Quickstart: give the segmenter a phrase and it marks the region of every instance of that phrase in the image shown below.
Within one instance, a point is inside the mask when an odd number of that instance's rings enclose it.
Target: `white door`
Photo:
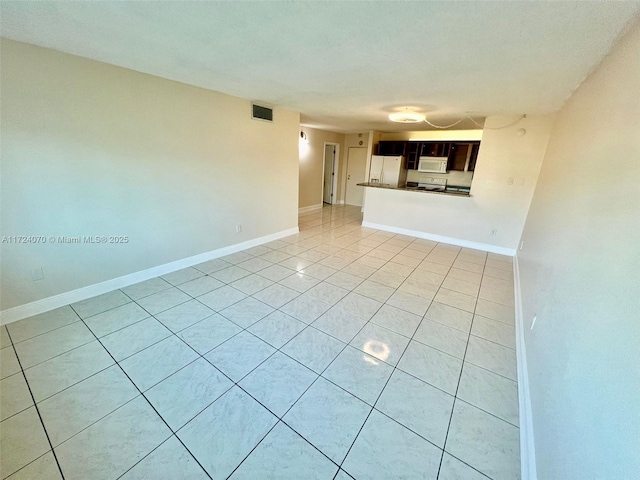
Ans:
[[[333,204],[333,183],[335,164],[335,145],[325,145],[324,160],[324,168],[323,191],[323,203],[329,204]]]
[[[367,148],[350,147],[348,152],[347,163],[347,175],[345,199],[345,204],[362,206],[363,200],[364,187],[356,185],[365,182],[366,158]]]

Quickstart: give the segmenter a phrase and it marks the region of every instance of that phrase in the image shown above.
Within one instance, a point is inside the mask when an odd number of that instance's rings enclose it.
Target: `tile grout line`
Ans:
[[[92,333],[96,339],[100,344],[105,351],[109,354],[115,363],[119,367],[122,372],[129,380],[134,387],[145,400],[147,403],[154,411],[166,426],[171,433],[172,434],[159,445],[161,445],[173,436],[181,443],[187,452],[191,455],[194,460],[202,469],[205,473],[210,479],[212,478],[208,473],[202,466],[198,460],[175,433],[166,421],[160,414],[147,398],[142,391],[138,386],[129,376],[122,366],[115,359],[108,349],[106,349],[98,337]],[[150,452],[142,458],[119,476],[117,477],[119,478],[137,465],[146,458],[152,452]],[[109,415],[117,410],[122,407],[122,405],[108,414]],[[98,422],[93,422],[91,426],[96,424]]]
[[[481,283],[478,289],[478,293],[475,298],[473,314],[471,318],[471,322],[463,356],[459,375],[454,396],[454,401],[445,436],[440,463],[438,468],[437,479],[439,478],[445,453],[449,454],[446,450],[447,443],[451,425],[457,400],[458,400],[458,392],[464,368],[465,361],[475,317],[475,313],[482,285],[482,276],[481,278]],[[486,266],[486,261],[488,258],[488,254],[483,265],[482,274],[483,276]],[[470,465],[469,466],[483,475],[485,474]],[[465,461],[464,463],[468,465]]]
[[[22,374],[30,394],[36,412],[46,437],[52,453],[61,476],[63,480],[65,479],[65,477],[48,433],[47,429],[45,425],[37,403],[34,396],[22,365],[20,358],[19,357],[7,328],[7,334],[11,342],[12,347]],[[17,471],[21,470],[49,452],[46,452],[27,464],[20,467]],[[17,472],[13,472],[9,475],[12,475]],[[28,410],[26,409],[22,411]]]

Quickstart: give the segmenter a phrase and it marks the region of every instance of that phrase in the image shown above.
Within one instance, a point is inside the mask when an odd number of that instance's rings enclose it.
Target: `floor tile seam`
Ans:
[[[511,347],[507,345],[505,345],[494,340],[483,337],[473,333],[471,333],[471,336],[486,341],[495,345],[501,346],[515,352],[515,347]]]
[[[488,372],[500,377],[505,380],[507,380],[516,384],[517,387],[517,380],[512,380],[514,379],[505,376],[490,369],[476,364],[466,359],[463,363],[463,368],[465,364],[469,364],[486,372]]]
[[[471,322],[468,334],[467,335],[467,341],[465,345],[465,350],[463,355],[462,362],[454,395],[454,401],[445,435],[444,444],[437,476],[438,477],[440,476],[440,472],[444,458],[444,452],[446,451],[447,443],[452,421],[455,408],[455,402],[457,399],[465,361],[469,345],[469,341],[471,336],[471,331],[473,327],[473,323],[475,315],[475,311],[477,307],[478,297],[475,298],[474,305],[474,310],[472,313]],[[483,271],[484,273],[485,266],[483,266]]]
[[[10,338],[10,344],[2,348],[6,348],[9,346],[14,345],[18,345],[25,342],[48,334],[77,323],[82,320],[79,316],[78,319],[74,321],[69,323],[52,329],[32,336],[19,341],[15,342]],[[6,325],[11,325],[12,323],[7,324],[2,326],[6,328],[7,334],[9,330]],[[23,320],[27,320],[32,317],[28,317]],[[75,311],[74,314],[75,316]],[[14,322],[17,323],[19,322]]]
[[[98,338],[104,338],[115,333],[120,332],[130,327],[131,327],[151,318],[155,320],[161,324],[165,328],[171,331],[168,327],[154,316],[150,314],[149,316],[133,322],[129,324],[106,334],[102,335],[98,337],[95,333],[91,328],[87,326],[92,333]]]
[[[367,422],[373,410],[377,411],[376,406],[380,398],[384,392],[390,380],[398,369],[397,365],[399,364],[411,343],[413,336],[412,337],[404,348],[402,353],[399,357],[398,361],[394,367],[393,365],[391,373],[385,382],[376,399],[373,403],[372,408],[364,422],[361,426],[353,441],[348,449],[346,454],[343,460],[340,465],[341,469],[351,450],[355,444],[359,436]],[[416,330],[420,327],[421,321]],[[446,444],[446,437],[445,442]],[[415,330],[414,333],[415,336]]]
[[[95,376],[114,366],[118,362],[115,362],[107,366],[76,382],[58,391],[43,398],[36,403],[40,404],[63,392],[81,383],[86,380]]]
[[[219,312],[217,312],[212,309],[212,313],[194,323],[187,326],[176,331],[172,330],[169,326],[155,316],[150,317],[153,318],[161,324],[175,335],[182,332],[187,329],[199,323],[204,320],[208,319],[216,314],[221,316],[225,319],[235,324],[234,322],[223,315]],[[205,304],[200,304],[203,305]],[[211,307],[206,307],[209,308]],[[99,337],[102,338],[104,337]]]
[[[144,396],[139,392],[132,398],[128,400],[123,403],[99,418],[88,425],[79,430],[75,433],[58,444],[52,449],[57,449],[77,436],[94,425],[123,407]]]
[[[104,346],[100,340],[97,336],[96,339],[107,352],[118,366],[123,374],[124,374],[134,387],[144,399],[149,407],[151,408],[165,425],[169,431],[173,433],[173,431],[166,420],[162,416],[144,394],[144,393],[128,374],[124,369],[115,359],[111,354]],[[205,472],[209,476],[210,480],[211,478],[195,456],[180,439],[176,436],[185,449],[187,450],[194,460]],[[184,368],[194,362],[198,360],[198,357],[183,367]],[[158,382],[144,391],[148,391],[156,385],[161,382]],[[178,372],[173,372],[172,374],[160,380],[163,381],[170,376]],[[143,458],[145,458],[150,454],[146,454]],[[183,341],[190,349],[191,347]],[[165,441],[172,436],[170,435]],[[137,395],[134,399],[139,397]],[[181,341],[183,340],[178,337]]]
[[[16,358],[25,382],[29,391],[34,408],[38,416],[39,421],[42,428],[44,432],[49,446],[61,476],[62,480],[66,480],[58,459],[48,432],[43,420],[41,413],[37,404],[32,390],[25,373],[15,347],[12,342],[11,348],[13,348]],[[7,333],[11,341],[11,336],[9,332]],[[25,467],[27,465],[23,465],[19,470]],[[8,475],[11,475],[16,472],[12,472]]]
[[[14,345],[10,345],[13,347],[16,357],[20,363],[20,367],[22,371],[27,371],[31,369],[41,365],[61,356],[78,349],[86,346],[95,340],[90,340],[90,341],[80,344],[68,350],[64,351],[44,360],[37,363],[29,366],[25,368],[23,368],[17,351]],[[94,333],[89,330],[93,336]]]
[[[187,303],[195,298],[190,296],[190,295],[180,290],[180,292],[188,296],[189,298],[188,300],[182,301],[176,304],[157,312],[153,313],[152,313],[146,308],[142,305],[137,302],[132,300],[132,302],[142,309],[150,316],[154,316],[165,312],[171,309]],[[161,293],[163,292],[159,292],[157,293]],[[144,298],[148,298],[150,297],[146,297]],[[172,287],[175,288],[177,287]]]
[[[493,478],[474,467],[447,450],[443,448],[443,452],[450,456],[454,458],[468,467],[476,472],[477,472],[484,477],[489,480],[493,480]],[[439,479],[439,476],[440,472],[438,472],[438,476],[437,479]],[[444,453],[443,456],[444,458]]]
[[[135,302],[131,297],[118,288],[93,297],[66,305],[65,306],[71,307],[75,314],[82,320],[86,320],[96,316],[113,310],[126,305],[130,303]],[[92,314],[84,318],[77,312],[74,306],[78,304],[85,301],[91,300],[99,296],[107,294],[116,292],[117,291],[121,293],[126,296],[130,301],[110,307],[105,310]]]
[[[506,423],[506,424],[515,428],[519,430],[519,425],[516,425],[509,421],[475,404],[469,400],[466,400],[458,396],[455,397],[456,400],[468,405],[481,411],[499,421]]]

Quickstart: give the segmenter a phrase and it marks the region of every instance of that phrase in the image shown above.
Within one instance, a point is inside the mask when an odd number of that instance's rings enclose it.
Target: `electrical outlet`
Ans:
[[[242,226],[243,225],[239,224],[237,225],[236,226],[236,233],[241,233],[242,231]]]
[[[524,246],[524,241],[523,239],[520,243],[519,250],[522,251]]]
[[[530,329],[533,330],[537,319],[537,315],[534,315],[531,325]]]
[[[45,278],[44,275],[42,267],[37,267],[39,268],[32,269],[31,268],[30,273],[32,281],[37,281],[41,280]]]
[[[496,236],[497,232],[497,228],[496,230],[495,228],[491,230],[490,235],[492,236]]]

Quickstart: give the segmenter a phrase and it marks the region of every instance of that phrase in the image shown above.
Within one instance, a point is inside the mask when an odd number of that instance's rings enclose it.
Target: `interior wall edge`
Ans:
[[[228,255],[256,246],[271,242],[285,237],[299,233],[299,229],[296,227],[228,246],[133,273],[39,300],[0,311],[0,325],[7,324],[96,296],[185,268]]]
[[[529,380],[524,329],[524,321],[518,257],[516,253],[513,263],[515,310],[516,348],[516,356],[519,414],[520,453],[521,473],[522,480],[537,480],[536,460],[532,411],[529,384]]]

